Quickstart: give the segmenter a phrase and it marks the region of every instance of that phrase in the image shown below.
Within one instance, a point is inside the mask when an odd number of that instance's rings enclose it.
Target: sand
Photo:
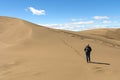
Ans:
[[[0,17],[0,80],[120,80],[120,62],[119,64],[120,58],[120,43],[119,39],[120,30],[118,29],[102,29],[92,30],[77,32],[67,31],[55,29],[51,29],[46,27],[37,25],[26,21],[15,18],[5,17]],[[91,59],[92,57],[92,62],[90,63],[86,63],[85,53],[84,52],[84,47],[88,44],[90,44],[92,48]]]

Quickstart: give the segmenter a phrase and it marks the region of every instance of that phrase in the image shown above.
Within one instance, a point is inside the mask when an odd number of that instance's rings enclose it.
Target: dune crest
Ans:
[[[28,38],[32,35],[32,28],[27,26],[26,27],[25,21],[20,20],[15,18],[4,17],[0,17],[0,44],[1,46],[0,47],[10,46],[13,45],[18,44]]]

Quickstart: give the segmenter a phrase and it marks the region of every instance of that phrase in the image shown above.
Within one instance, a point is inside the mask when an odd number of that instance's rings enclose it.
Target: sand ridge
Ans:
[[[32,32],[32,31],[31,27],[26,26],[26,23],[25,25],[24,21],[16,19],[17,18],[8,18],[8,17],[4,19],[4,17],[0,17],[0,43],[3,44],[5,44],[0,47],[5,46],[9,46],[14,45],[31,36]]]

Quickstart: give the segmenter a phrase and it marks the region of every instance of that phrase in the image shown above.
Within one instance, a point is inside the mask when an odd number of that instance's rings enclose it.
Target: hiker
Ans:
[[[90,56],[90,52],[91,54],[92,49],[89,44],[85,47],[85,49],[84,50],[86,54],[86,57],[87,63],[91,61]]]

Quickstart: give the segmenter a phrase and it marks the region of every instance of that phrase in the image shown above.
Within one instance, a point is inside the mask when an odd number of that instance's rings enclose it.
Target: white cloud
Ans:
[[[113,21],[113,24],[119,24],[119,21]]]
[[[88,18],[85,19],[87,20],[80,20],[80,18],[76,19],[73,18],[71,22],[62,24],[42,24],[45,26],[50,28],[61,29],[66,30],[77,31],[86,30],[98,28],[118,28],[120,25],[120,24],[119,20],[114,20],[111,16],[110,18],[107,16],[94,16],[94,19]]]
[[[107,16],[94,16],[93,18],[97,20],[101,20],[108,19],[110,18]]]
[[[89,23],[89,24],[87,23],[88,24],[84,23],[85,24],[81,23],[79,25],[76,21],[76,25],[74,22],[74,24],[72,23],[58,24],[44,24],[42,25],[50,28],[61,29],[66,30],[77,31],[86,30],[98,28],[110,28],[109,24],[96,24],[98,23],[91,24],[92,23],[94,22]],[[106,23],[107,23],[107,22],[106,21]]]
[[[111,22],[112,21],[105,20],[101,23],[106,24],[110,24]]]
[[[34,15],[45,15],[45,10],[39,10],[32,7],[28,7],[28,8],[32,13]]]
[[[91,27],[91,29],[102,28],[107,28],[109,26],[105,25],[93,25],[95,26]]]
[[[87,18],[83,17],[85,18],[74,18],[70,20],[72,21],[78,21],[87,20]]]
[[[58,29],[69,30],[77,31],[89,29],[88,26],[93,24],[95,22],[93,21],[85,21],[87,22],[83,21],[85,22],[74,22],[62,24],[43,24],[43,26],[47,26],[46,27]],[[91,27],[92,27],[92,26],[91,25]]]
[[[70,19],[73,21],[77,21],[79,19]]]
[[[81,21],[77,22],[73,22],[72,24],[76,24],[80,25],[84,24],[82,25],[93,24],[95,22],[93,21]]]

